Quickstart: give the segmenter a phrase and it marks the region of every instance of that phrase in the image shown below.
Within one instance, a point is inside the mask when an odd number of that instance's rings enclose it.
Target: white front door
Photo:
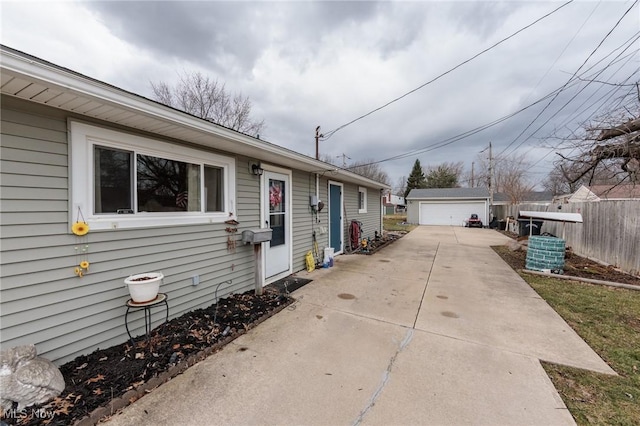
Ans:
[[[273,171],[265,170],[263,177],[263,204],[265,225],[273,230],[271,242],[265,243],[265,281],[270,282],[278,278],[283,277],[291,273],[291,249],[292,245],[291,224],[291,197],[290,174],[281,173]]]

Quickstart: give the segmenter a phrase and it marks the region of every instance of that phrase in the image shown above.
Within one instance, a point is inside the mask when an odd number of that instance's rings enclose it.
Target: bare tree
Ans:
[[[578,185],[568,182],[561,170],[557,167],[554,167],[549,173],[546,178],[542,181],[542,185],[544,189],[551,192],[555,195],[567,194],[572,193],[576,191]]]
[[[390,179],[387,173],[382,168],[379,163],[375,163],[375,160],[369,159],[359,160],[347,165],[345,169],[378,182],[388,185],[390,185]],[[343,156],[334,157],[327,154],[321,154],[320,160],[338,167],[342,168],[342,164],[339,164],[338,158],[343,158]]]
[[[388,185],[390,185],[390,179],[388,175],[382,168],[379,163],[375,163],[373,159],[366,159],[364,160],[359,160],[352,163],[347,166],[347,169],[355,173],[381,183]]]
[[[542,185],[546,190],[551,192],[555,195],[574,193],[581,185],[616,185],[621,183],[621,176],[605,164],[599,164],[588,174],[579,179],[575,180],[573,176],[567,173],[565,169],[561,167],[562,163],[556,163],[546,178],[542,181]]]
[[[528,181],[528,176],[529,164],[525,159],[524,155],[513,155],[496,161],[495,183],[496,181],[496,192],[501,192],[507,195],[511,204],[517,204],[524,201],[524,195],[529,192],[533,191],[535,186]]]
[[[508,196],[511,203],[515,204],[523,200],[523,196],[528,192],[534,191],[535,185],[531,183],[528,170],[530,166],[524,155],[513,155],[503,157],[494,157],[493,183],[494,191],[504,193]],[[489,163],[488,159],[482,156],[478,156],[475,162],[477,171],[475,176],[475,180],[480,183],[476,186],[483,187],[489,187]]]
[[[576,184],[583,183],[588,185],[596,183],[605,176],[608,180],[618,183],[627,182],[640,183],[640,93],[628,92],[618,101],[616,108],[604,111],[591,121],[582,124],[578,130],[566,136],[553,136],[561,141],[557,148],[568,153],[556,152],[560,158],[554,164],[566,181],[572,186]],[[640,88],[635,89],[640,92]]]
[[[197,71],[180,75],[180,81],[174,86],[170,86],[165,82],[151,83],[154,99],[159,102],[184,111],[188,113],[215,123],[252,136],[258,136],[265,126],[264,120],[252,120],[251,115],[252,104],[249,98],[238,94],[232,96],[227,91],[224,84],[219,83],[217,79],[213,79]]]
[[[407,187],[407,177],[405,176],[401,176],[398,180],[394,188],[394,194],[400,197],[404,197],[405,192]]]
[[[320,156],[320,160],[326,163],[332,164],[333,165],[338,166],[338,161],[336,158],[338,157],[331,156],[327,154],[321,154]]]

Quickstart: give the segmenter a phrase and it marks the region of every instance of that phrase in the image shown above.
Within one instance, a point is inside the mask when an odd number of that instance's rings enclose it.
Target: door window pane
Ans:
[[[220,212],[224,210],[224,195],[223,169],[218,167],[205,166],[205,177],[205,204],[207,212]]]
[[[280,180],[270,179],[269,182],[269,190],[270,228],[273,230],[272,235],[272,239],[270,243],[270,247],[273,247],[285,244],[285,217],[286,213],[285,192],[285,181]]]
[[[271,213],[278,212],[285,212],[285,181],[270,179],[269,190],[269,199],[270,211]]]
[[[270,221],[269,225],[272,230],[272,238],[270,242],[270,247],[274,247],[285,244],[285,218],[284,214],[275,213],[270,215]]]
[[[103,147],[95,145],[94,148],[94,214],[113,213],[132,213],[132,152]]]
[[[187,211],[201,211],[200,202],[200,165],[145,155],[137,155],[137,184],[138,212],[164,212]]]

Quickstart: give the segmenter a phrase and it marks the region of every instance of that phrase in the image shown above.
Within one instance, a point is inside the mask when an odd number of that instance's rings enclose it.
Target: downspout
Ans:
[[[384,210],[385,208],[383,200],[384,194],[384,188],[381,188],[380,191],[379,203],[380,219],[380,236],[382,237],[384,230],[383,225],[384,227]]]

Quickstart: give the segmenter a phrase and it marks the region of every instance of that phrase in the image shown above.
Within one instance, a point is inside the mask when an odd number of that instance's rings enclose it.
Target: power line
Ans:
[[[462,133],[431,144],[425,147],[413,150],[387,158],[364,164],[366,166],[396,160],[431,151],[447,146],[476,134],[503,122],[553,96],[562,89],[562,87],[549,93],[541,98],[522,108],[505,116]],[[609,63],[602,69],[592,74],[599,75],[602,71],[618,61],[619,57],[624,51],[619,54],[617,58]],[[579,84],[579,80],[575,78],[568,87]],[[605,57],[589,68],[589,70],[593,69],[600,62],[604,61]]]
[[[383,159],[365,164],[365,166],[405,158],[414,155],[421,154],[450,145],[461,140],[474,135],[503,122],[549,98],[555,95],[559,89],[556,89],[541,98],[518,110],[500,118],[467,131],[440,141],[436,142],[425,147],[413,150],[407,152]]]
[[[580,76],[576,76],[576,79],[582,81],[590,81],[594,83],[604,83],[609,84],[614,87],[594,102],[588,105],[587,102],[593,98],[605,86],[601,85],[578,106],[575,111],[556,127],[563,127],[568,123],[573,122],[588,111],[592,111],[589,116],[583,119],[582,123],[588,121],[598,111],[602,110],[605,106],[621,88],[634,85],[624,84],[632,79],[640,71],[636,70],[619,83],[601,82],[594,79],[596,76],[600,75],[603,71],[612,67],[620,62],[619,68],[611,74],[610,79],[623,69],[634,57],[640,50],[636,49],[624,56],[620,56],[628,49],[628,47],[640,39],[640,31],[634,37],[626,42],[621,46],[613,50],[612,53],[620,48],[629,42],[629,45],[602,69],[594,73],[590,76],[583,74]],[[625,94],[625,98],[634,89],[632,89]],[[530,135],[527,140],[532,139]],[[610,55],[611,53],[604,58],[600,62]],[[621,101],[618,101],[618,107]],[[591,68],[598,64],[594,64]]]
[[[535,167],[552,153],[556,150],[560,149],[560,145],[562,145],[565,141],[560,141],[556,146],[551,148],[544,156],[531,165],[531,167]],[[601,98],[608,97],[607,101],[611,99],[617,91],[613,90]],[[636,89],[632,89],[626,93],[623,97],[623,99],[629,96]],[[574,146],[569,153],[564,156],[571,155],[578,148]],[[595,110],[590,116],[585,119],[585,121],[590,119],[595,113]],[[625,81],[628,81],[634,74],[628,77]],[[525,153],[525,155],[533,149],[536,147],[532,147],[530,150]],[[568,147],[564,149],[569,149]],[[622,101],[621,99],[619,103]]]
[[[419,90],[436,81],[487,52],[491,50],[548,17],[552,15],[561,9],[573,2],[575,0],[570,0],[543,16],[499,41],[445,72],[437,76],[431,80],[415,88],[377,108],[374,109],[369,112],[358,117],[345,124],[340,126],[335,129],[325,133],[323,140],[327,140],[337,132],[354,123],[376,112],[381,110],[394,103]]]
[[[502,155],[510,147],[525,133],[554,101],[558,96],[575,77],[578,73],[586,64],[601,46],[638,2],[638,0],[636,0],[627,10],[600,42],[592,52],[588,56],[580,66],[563,86],[543,109],[521,133],[497,155]],[[566,107],[580,93],[589,85],[589,83],[585,86],[546,121],[533,132],[532,135],[538,131],[552,119],[556,115]],[[524,140],[514,148],[514,151],[524,143]]]
[[[587,108],[592,108],[601,101],[608,102],[621,87],[617,85]],[[616,58],[609,63],[606,67],[594,74],[598,76],[607,69],[617,62],[622,54],[634,43],[640,39],[640,36],[636,36],[623,51],[618,54]],[[527,141],[532,138],[534,134],[550,121],[557,113],[548,119],[534,132],[519,144],[513,151],[522,145]],[[554,149],[558,149],[563,142],[561,141],[546,154],[532,165],[532,167],[538,164],[552,153]],[[564,120],[561,124],[562,125],[574,120],[574,118],[586,111],[586,109],[581,112],[577,111],[571,116]],[[639,50],[635,50],[625,58],[627,59],[613,75],[619,71],[632,59],[634,54]],[[564,105],[558,112],[568,105],[571,102],[587,87],[585,86]],[[596,91],[589,96],[578,108],[580,108],[600,90],[604,86],[600,86]],[[585,118],[583,122],[587,121],[595,114],[597,110],[604,108],[604,104],[596,108],[589,116]],[[626,78],[623,83],[630,80],[638,71],[634,71],[631,75]],[[632,89],[626,92],[625,97],[635,90]],[[536,147],[531,147],[524,155],[530,152]],[[573,148],[569,155],[577,149]],[[588,82],[595,82],[591,78]],[[618,50],[618,48],[613,50]],[[618,104],[622,101],[620,100]]]
[[[602,2],[598,2],[579,28],[578,29],[570,40],[569,40],[560,53],[542,76],[538,81],[529,94],[525,99],[525,102],[532,95],[537,88],[550,72],[556,64],[564,54],[593,15],[601,3]]]
[[[495,120],[454,136],[448,138],[431,144],[425,147],[413,150],[390,157],[364,164],[364,166],[388,162],[431,151],[447,146],[481,132],[503,122],[551,97],[556,97],[563,90],[581,83],[580,79],[576,74],[585,65],[583,64],[562,87],[558,88],[532,103],[516,111]],[[640,38],[640,32],[637,32],[620,46],[616,48],[592,65],[579,76],[582,78],[590,78],[593,76],[599,76],[604,71],[620,60],[621,55]],[[587,77],[586,73],[592,70],[599,64],[603,62],[615,52],[626,45],[626,47],[612,60],[602,68],[591,75]],[[631,59],[632,52],[628,58]]]

